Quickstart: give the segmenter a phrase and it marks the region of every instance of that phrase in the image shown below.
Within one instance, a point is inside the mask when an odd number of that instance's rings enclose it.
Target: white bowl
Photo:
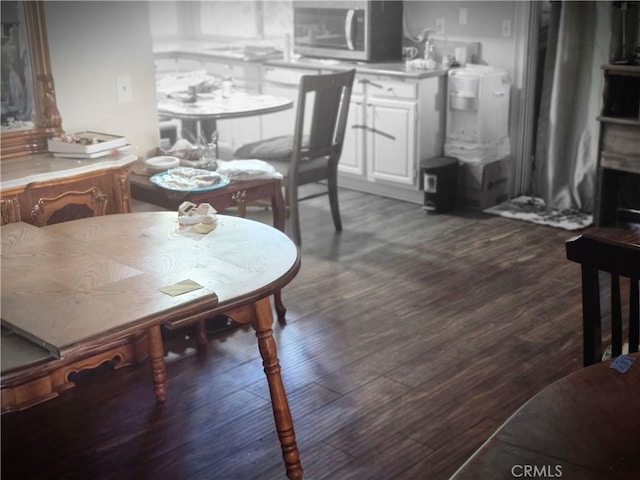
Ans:
[[[161,172],[179,166],[180,162],[179,158],[171,156],[156,156],[158,157],[153,157],[146,160],[145,163],[147,170],[155,172]]]

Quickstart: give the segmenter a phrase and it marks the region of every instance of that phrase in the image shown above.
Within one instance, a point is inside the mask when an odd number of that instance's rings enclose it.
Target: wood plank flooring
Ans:
[[[334,233],[326,196],[302,202],[302,270],[283,294],[289,323],[273,326],[306,479],[447,479],[522,402],[559,378],[581,367],[581,311],[579,267],[565,259],[564,241],[573,233],[474,212],[457,212],[451,215],[426,215],[419,206],[345,190],[340,192],[344,232]],[[207,352],[196,352],[194,339],[187,330],[166,338],[168,393],[165,405],[155,403],[149,363],[114,371],[107,366],[78,375],[76,388],[47,403],[2,417],[2,480],[21,479],[282,479],[284,471],[266,384],[253,331],[237,327],[211,336]],[[248,215],[270,223],[270,212],[253,208]]]

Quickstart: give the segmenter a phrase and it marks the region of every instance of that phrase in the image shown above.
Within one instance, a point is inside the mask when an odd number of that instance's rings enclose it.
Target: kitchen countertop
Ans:
[[[111,155],[96,159],[78,159],[55,157],[50,153],[44,153],[2,160],[2,179],[0,183],[0,191],[16,187],[23,187],[35,182],[50,181],[75,175],[113,168],[119,168],[133,164],[137,159],[137,155],[125,153],[118,155]]]
[[[275,66],[293,68],[302,68],[341,71],[356,68],[357,72],[364,74],[387,75],[408,78],[421,79],[446,75],[448,70],[439,66],[433,70],[427,70],[406,66],[403,61],[379,62],[370,63],[305,57],[295,57],[290,60],[284,60],[280,51],[274,49],[269,52],[268,43],[262,42],[238,43],[191,41],[158,43],[154,45],[154,54],[158,57],[183,54],[203,56],[210,59],[227,60],[242,62],[259,63]],[[259,51],[264,53],[255,53]]]
[[[257,41],[249,42],[230,42],[198,41],[178,41],[174,42],[157,43],[153,45],[153,49],[154,55],[158,57],[185,54],[202,56],[206,58],[244,62],[260,62],[269,59],[282,57],[282,52],[271,46],[270,43]]]
[[[295,68],[303,68],[341,71],[355,68],[358,73],[407,77],[419,79],[442,76],[447,74],[448,69],[444,69],[439,66],[435,69],[429,70],[411,67],[406,65],[404,61],[376,62],[369,63],[315,58],[302,57],[286,61],[283,59],[273,59],[269,60],[264,64],[275,66]]]

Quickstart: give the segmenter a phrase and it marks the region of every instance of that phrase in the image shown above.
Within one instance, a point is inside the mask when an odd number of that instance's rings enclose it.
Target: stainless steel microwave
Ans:
[[[402,31],[403,1],[305,1],[293,2],[294,34],[293,45],[295,53],[305,56],[341,59],[368,62],[398,60],[402,59]]]

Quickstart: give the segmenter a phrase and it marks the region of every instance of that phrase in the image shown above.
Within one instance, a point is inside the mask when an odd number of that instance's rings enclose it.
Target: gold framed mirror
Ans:
[[[7,26],[3,17],[2,48],[3,70],[5,66],[5,42],[11,40],[8,35],[10,28],[15,30],[13,41],[18,45],[22,38],[22,43],[26,42],[28,59],[18,64],[25,68],[12,73],[13,78],[23,78],[22,86],[28,89],[24,96],[31,95],[30,121],[23,121],[22,125],[6,123],[5,112],[5,99],[11,92],[11,86],[6,80],[3,72],[3,109],[2,129],[0,133],[0,159],[10,158],[24,155],[47,152],[47,139],[62,132],[62,120],[57,107],[53,78],[51,70],[44,12],[44,1],[8,2],[3,1],[3,14],[5,4],[16,4],[15,9],[24,9],[18,13],[16,23]]]

